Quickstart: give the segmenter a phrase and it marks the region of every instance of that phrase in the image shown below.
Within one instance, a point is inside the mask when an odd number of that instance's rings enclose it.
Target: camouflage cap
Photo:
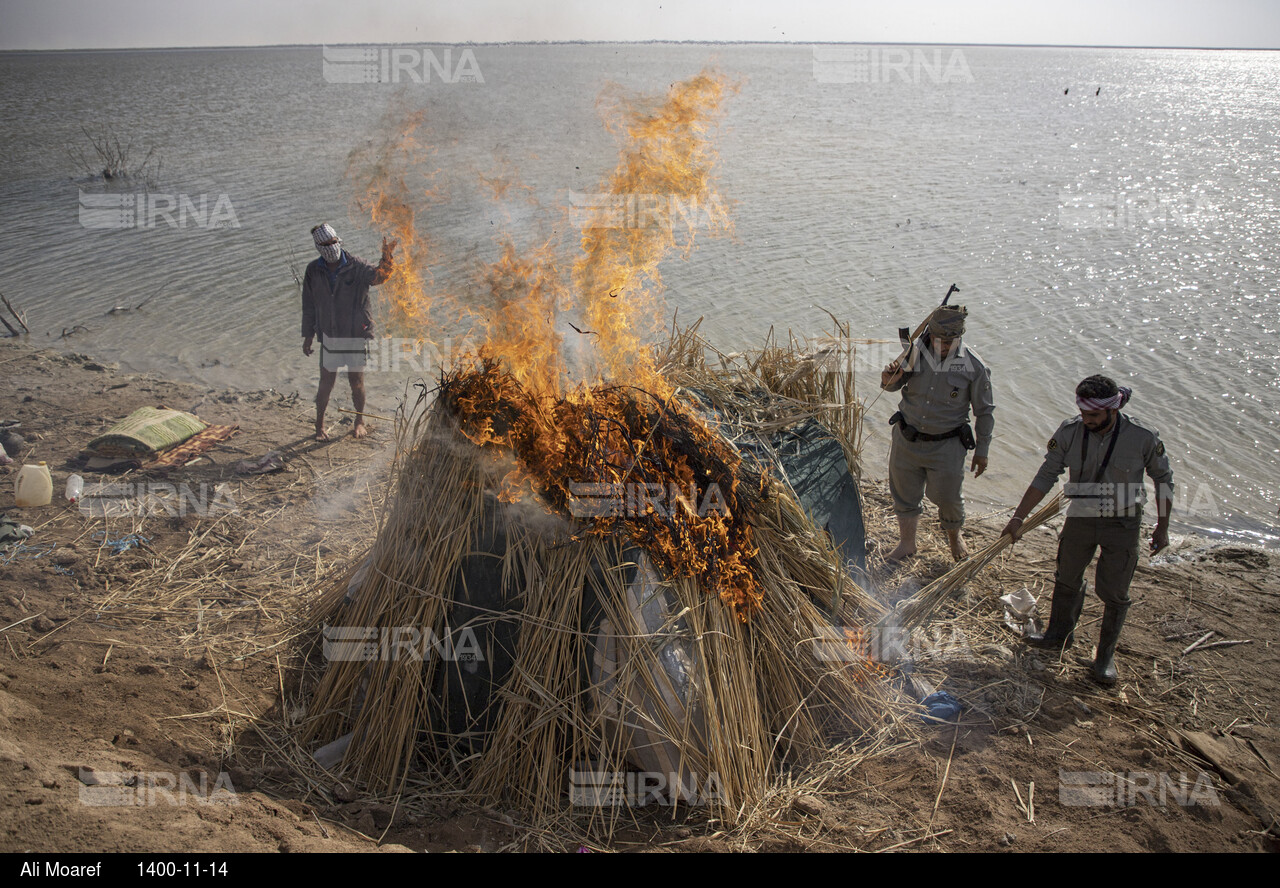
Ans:
[[[962,306],[941,306],[934,311],[929,320],[927,330],[934,338],[953,339],[962,335],[965,330],[965,319],[967,315],[967,308]]]

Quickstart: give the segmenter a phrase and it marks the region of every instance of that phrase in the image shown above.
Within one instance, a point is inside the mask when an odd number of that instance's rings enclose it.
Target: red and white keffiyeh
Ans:
[[[1127,403],[1133,393],[1129,387],[1120,386],[1116,394],[1108,398],[1095,398],[1077,397],[1076,402],[1079,409],[1088,411],[1110,409],[1119,409]]]

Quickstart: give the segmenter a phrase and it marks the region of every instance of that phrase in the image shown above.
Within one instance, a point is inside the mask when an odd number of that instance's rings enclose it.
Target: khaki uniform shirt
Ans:
[[[972,406],[976,446],[975,456],[987,457],[994,428],[994,402],[989,370],[977,354],[967,347],[962,338],[957,340],[947,358],[939,359],[935,350],[918,343],[914,346],[905,364],[907,371],[904,376],[887,387],[888,392],[902,390],[902,397],[899,407],[907,423],[923,433],[933,435],[946,433],[968,421]]]
[[[1063,494],[1069,498],[1067,517],[1118,517],[1138,514],[1146,500],[1144,473],[1156,484],[1158,498],[1172,499],[1173,475],[1165,449],[1156,431],[1120,412],[1112,429],[1104,435],[1088,432],[1079,415],[1063,422],[1048,443],[1045,460],[1030,486],[1047,493],[1055,486],[1064,469],[1068,471],[1068,481]],[[1100,469],[1114,437],[1115,444],[1104,472]]]

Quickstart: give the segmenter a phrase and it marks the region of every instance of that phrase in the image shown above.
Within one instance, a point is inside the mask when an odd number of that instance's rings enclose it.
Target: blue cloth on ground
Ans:
[[[926,714],[922,716],[922,720],[929,722],[935,721],[952,723],[958,720],[962,710],[962,705],[956,698],[946,692],[936,692],[923,699],[921,703],[926,709]]]

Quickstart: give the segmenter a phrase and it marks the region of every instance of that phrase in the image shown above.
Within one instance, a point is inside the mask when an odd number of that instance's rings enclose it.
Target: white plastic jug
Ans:
[[[15,482],[15,504],[20,507],[49,505],[52,497],[52,481],[50,473],[45,462],[41,461],[36,465],[24,465],[18,472]]]

